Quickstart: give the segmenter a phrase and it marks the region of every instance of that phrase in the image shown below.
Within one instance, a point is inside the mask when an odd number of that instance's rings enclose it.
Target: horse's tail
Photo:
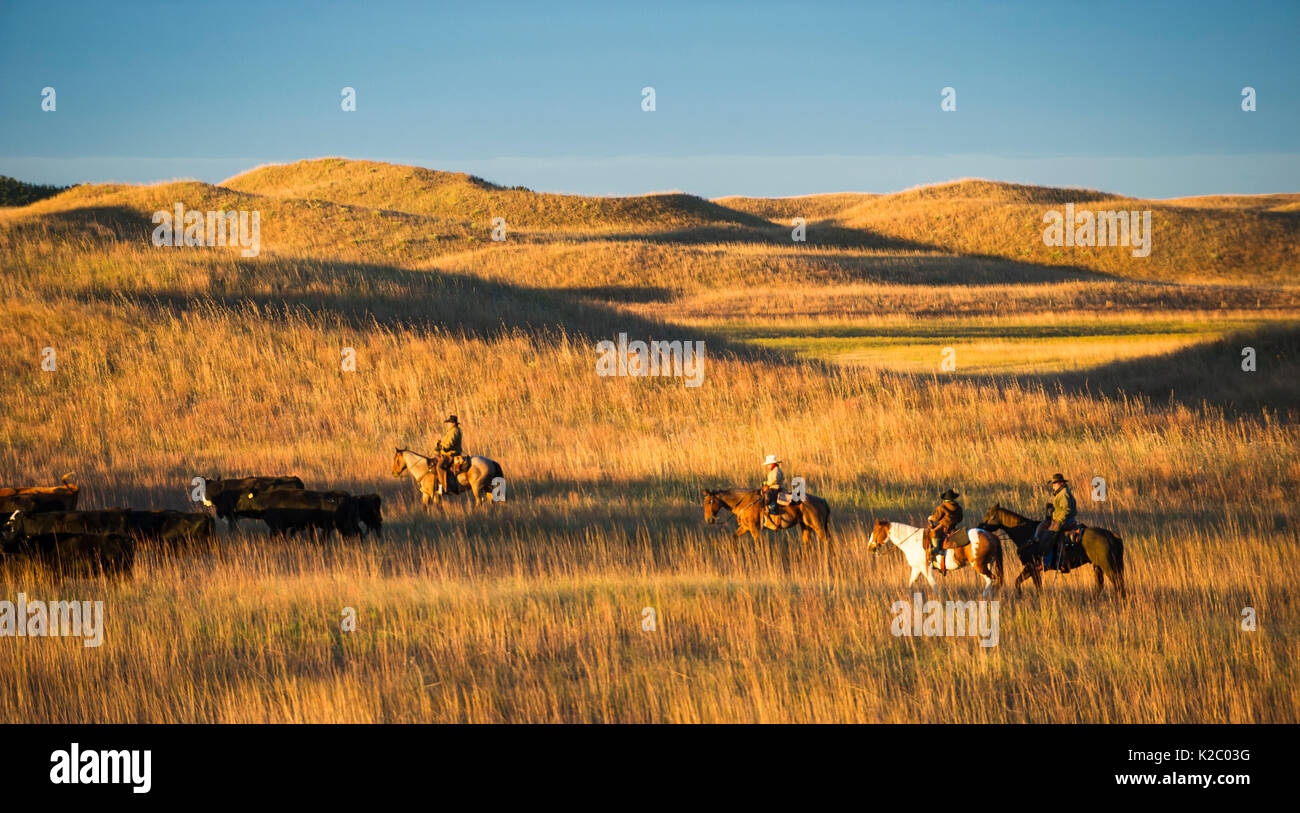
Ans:
[[[1004,571],[1004,551],[1001,538],[996,535],[985,531],[994,541],[992,553],[993,558],[991,564],[991,568],[993,572],[995,581],[998,585],[1002,584]]]
[[[810,527],[816,532],[827,542],[831,542],[830,529],[830,511],[829,504],[823,499],[815,495],[809,495],[805,500],[805,504],[800,508],[801,524],[806,527]],[[808,521],[809,507],[817,509],[813,516],[819,520],[820,528]]]
[[[1125,595],[1124,568],[1124,557],[1123,540],[1119,535],[1111,532],[1112,543],[1108,546],[1108,555],[1112,571],[1112,577],[1118,593],[1121,597]]]
[[[823,514],[822,519],[823,531],[825,535],[825,539],[828,543],[831,541],[830,528],[830,521],[831,511],[829,507],[829,503],[822,498],[818,498],[821,504]]]

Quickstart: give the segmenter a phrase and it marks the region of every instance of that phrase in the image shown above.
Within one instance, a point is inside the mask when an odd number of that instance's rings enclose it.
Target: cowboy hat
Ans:
[[[778,464],[781,462],[776,456],[772,454],[768,454],[764,460],[763,465],[767,465]]]
[[[1062,474],[1058,472],[1054,474],[1051,480],[1048,485],[1052,485],[1058,483],[1068,483],[1068,480],[1065,479]]]
[[[449,414],[443,423],[450,423],[454,424],[458,423],[458,420],[456,414]]]
[[[940,496],[941,499],[946,500],[953,500],[959,498],[960,494],[954,490],[950,488],[942,493]]]

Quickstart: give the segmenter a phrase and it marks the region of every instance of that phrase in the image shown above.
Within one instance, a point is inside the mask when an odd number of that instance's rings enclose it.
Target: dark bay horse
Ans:
[[[783,530],[799,525],[802,539],[803,544],[809,543],[811,533],[816,533],[820,541],[829,543],[829,507],[824,499],[808,493],[802,502],[780,506],[781,513],[770,516],[758,489],[702,489],[705,512],[705,522],[714,524],[722,510],[730,510],[737,518],[738,526],[735,536],[739,537],[746,533],[750,533],[756,543],[760,541],[760,529]]]
[[[1018,594],[1023,581],[1032,577],[1036,589],[1041,591],[1041,574],[1044,570],[1043,557],[1052,536],[1044,534],[1039,538],[1038,530],[1040,523],[995,504],[985,514],[979,528],[990,532],[1005,531],[1016,544],[1018,555],[1024,566],[1014,583]],[[1074,568],[1090,562],[1094,567],[1097,594],[1104,590],[1104,578],[1109,578],[1119,597],[1125,597],[1123,542],[1118,535],[1109,530],[1088,525],[1084,530],[1080,545],[1066,545],[1065,556],[1069,565]]]

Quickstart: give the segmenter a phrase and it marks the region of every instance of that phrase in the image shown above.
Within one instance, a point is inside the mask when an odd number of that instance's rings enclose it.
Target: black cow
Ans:
[[[248,514],[240,514],[236,509],[236,505],[241,496],[249,492],[258,493],[272,490],[293,489],[300,490],[304,489],[304,482],[296,476],[259,476],[253,477],[222,479],[204,479],[205,505],[214,507],[216,516],[226,521],[229,529],[233,531],[237,529],[238,518],[242,516],[255,517]]]
[[[345,491],[332,491],[326,493],[330,496],[355,500],[357,505],[357,518],[367,533],[382,535],[382,499],[380,495],[376,494],[358,495],[354,496]]]
[[[88,533],[52,533],[29,536],[5,545],[5,553],[31,556],[48,569],[64,575],[112,575],[129,573],[134,565],[135,542],[131,537],[117,533],[96,534]]]
[[[167,543],[210,537],[214,533],[215,524],[212,516],[190,512],[165,510],[102,509],[104,510],[52,512],[31,514],[15,513],[7,524],[6,533],[10,538],[18,540],[53,534],[119,534],[143,537]]]
[[[357,495],[358,518],[365,526],[368,533],[376,535],[382,535],[382,500],[379,494]]]
[[[236,503],[237,515],[261,518],[274,533],[290,535],[298,531],[319,530],[327,536],[334,529],[346,536],[360,535],[361,529],[358,520],[358,500],[345,492],[320,492],[305,490],[272,490],[259,493],[253,491],[245,492]]]

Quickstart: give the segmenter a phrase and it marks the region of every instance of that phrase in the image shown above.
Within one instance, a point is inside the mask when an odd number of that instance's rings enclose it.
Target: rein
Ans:
[[[891,542],[900,547],[910,538],[918,534],[923,533],[924,529],[922,528],[917,528],[900,540],[894,540],[891,532]]]

